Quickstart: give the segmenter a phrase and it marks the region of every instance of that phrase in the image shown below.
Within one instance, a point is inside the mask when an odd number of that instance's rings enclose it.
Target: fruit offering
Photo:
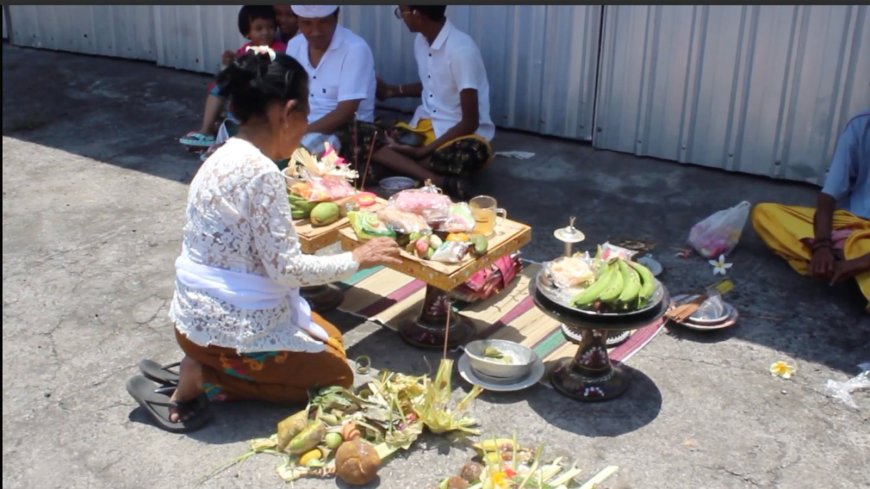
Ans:
[[[571,302],[577,308],[602,312],[607,311],[631,311],[639,309],[647,305],[656,289],[657,285],[652,273],[644,265],[618,257],[605,261],[599,261],[599,267],[594,280],[584,289],[572,297]]]
[[[485,255],[489,248],[488,238],[479,234],[472,234],[475,222],[467,203],[451,203],[448,197],[438,192],[436,187],[428,186],[421,189],[412,189],[399,192],[391,197],[386,207],[374,212],[357,211],[347,213],[354,231],[359,239],[366,240],[379,236],[387,236],[395,239],[405,252],[417,258],[449,263],[460,263],[469,257]]]

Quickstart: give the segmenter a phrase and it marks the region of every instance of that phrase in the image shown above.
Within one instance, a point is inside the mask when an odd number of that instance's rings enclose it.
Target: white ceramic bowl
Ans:
[[[492,339],[471,341],[464,348],[469,359],[471,368],[474,373],[486,378],[503,381],[508,381],[521,378],[527,375],[538,358],[535,352],[529,348],[513,341]],[[485,357],[485,351],[487,347],[493,347],[512,358],[510,364],[493,358]]]

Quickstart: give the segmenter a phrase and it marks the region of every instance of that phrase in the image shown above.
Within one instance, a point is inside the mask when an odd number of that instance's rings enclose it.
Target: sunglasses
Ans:
[[[403,15],[407,13],[412,13],[416,10],[412,9],[408,11],[402,11],[400,7],[396,7],[394,11],[394,15],[397,19],[401,20],[403,19]]]

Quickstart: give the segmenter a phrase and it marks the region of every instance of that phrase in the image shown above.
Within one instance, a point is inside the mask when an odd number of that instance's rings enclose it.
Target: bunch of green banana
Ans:
[[[289,202],[291,207],[292,219],[303,219],[308,218],[311,211],[316,205],[316,202],[310,202],[297,194],[289,193]]]
[[[641,307],[646,304],[655,290],[655,281],[652,274],[647,268],[640,264],[620,258],[615,258],[608,261],[599,272],[595,281],[588,287],[573,297],[572,302],[574,306],[583,309],[589,309],[601,304],[612,310],[633,310]]]

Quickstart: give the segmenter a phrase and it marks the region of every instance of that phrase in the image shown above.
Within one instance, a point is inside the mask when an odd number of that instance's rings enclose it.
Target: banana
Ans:
[[[619,268],[618,262],[622,260],[617,259],[616,262],[611,262],[609,266],[613,269],[613,278],[606,288],[601,293],[599,297],[600,300],[606,303],[613,303],[619,298],[624,288],[625,282],[622,274]]]
[[[618,299],[621,306],[627,309],[636,306],[638,302],[638,298],[641,286],[641,279],[637,271],[628,265],[625,260],[620,259],[618,265],[624,281],[624,287]]]
[[[590,305],[600,298],[601,294],[610,284],[618,273],[618,269],[612,266],[612,264],[607,264],[594,283],[572,298],[572,303],[577,307],[583,308]]]
[[[293,220],[294,219],[303,219],[308,218],[312,209],[318,203],[314,202],[310,202],[298,195],[290,193],[289,196],[289,201]]]
[[[641,285],[638,296],[639,305],[645,304],[652,296],[656,287],[655,278],[648,268],[641,264],[633,261],[629,261],[628,264],[637,272],[640,277],[642,285]]]

